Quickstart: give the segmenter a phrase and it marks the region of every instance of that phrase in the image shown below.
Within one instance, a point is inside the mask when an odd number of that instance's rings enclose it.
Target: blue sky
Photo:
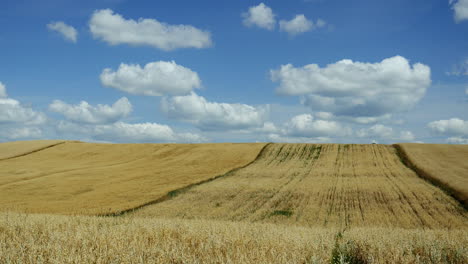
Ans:
[[[345,1],[341,0],[205,1],[160,0],[156,1],[105,0],[91,1],[54,0],[34,1],[30,0],[12,1],[2,1],[0,12],[0,141],[58,138],[98,142],[301,142],[392,143],[397,142],[468,143],[468,4],[468,0],[449,1],[439,0],[371,0]]]

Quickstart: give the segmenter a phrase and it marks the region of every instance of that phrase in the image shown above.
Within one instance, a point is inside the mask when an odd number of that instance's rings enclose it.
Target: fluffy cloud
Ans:
[[[201,81],[197,73],[188,68],[178,65],[173,61],[169,62],[161,61],[147,63],[143,68],[139,65],[129,65],[122,63],[116,72],[109,68],[104,69],[100,76],[102,85],[120,90],[132,94],[153,96],[170,95],[185,95],[190,93],[193,89],[201,87]]]
[[[350,122],[360,124],[370,124],[379,122],[383,121],[387,121],[391,119],[391,115],[390,114],[386,114],[384,115],[371,117],[367,116],[358,117],[346,116],[336,116],[332,113],[328,112],[314,112],[315,116],[320,119]]]
[[[467,20],[468,18],[468,0],[449,0],[449,4],[452,5],[452,9],[454,10],[454,18],[457,23],[462,22],[460,21]]]
[[[58,32],[67,40],[72,42],[75,43],[77,42],[77,38],[78,34],[76,29],[72,26],[68,25],[61,21],[57,21],[59,22],[52,22],[48,24],[47,23],[47,28],[50,30]]]
[[[282,31],[284,31],[293,36],[299,34],[312,30],[315,28],[319,28],[325,26],[326,22],[320,19],[318,19],[316,24],[309,20],[302,14],[298,15],[296,15],[293,19],[288,21],[282,19],[279,23],[281,32]]]
[[[393,128],[379,124],[377,124],[367,128],[361,129],[356,132],[357,136],[361,138],[367,138],[389,140],[409,141],[413,141],[416,139],[411,131],[404,131],[396,132]]]
[[[49,110],[55,112],[59,113],[65,116],[68,120],[80,123],[96,124],[100,124],[113,123],[129,115],[132,110],[132,105],[125,96],[117,101],[111,106],[98,104],[97,106],[93,106],[85,101],[81,101],[78,105],[71,105],[59,100],[55,100],[52,104],[49,105]]]
[[[6,87],[0,81],[0,141],[37,138],[42,135],[42,130],[38,127],[46,123],[47,119],[46,115],[44,113],[35,111],[31,108],[23,105],[17,100],[7,97]]]
[[[7,127],[5,128],[0,125],[1,129],[0,130],[0,140],[9,140],[30,139],[35,139],[39,138],[43,136],[42,130],[40,128],[36,127]]]
[[[273,142],[284,143],[330,143],[331,139],[327,137],[294,137],[284,136],[277,134],[268,134],[268,139]]]
[[[445,120],[441,120],[430,122],[428,125],[429,129],[434,133],[438,134],[454,136],[468,136],[468,121],[463,120],[458,118],[450,118],[452,119]]]
[[[305,142],[316,143],[321,143],[330,142],[337,138],[352,136],[352,128],[344,126],[338,122],[334,121],[324,120],[314,118],[314,116],[310,114],[301,114],[293,117],[288,121],[282,124],[280,127],[273,131],[269,131],[268,139],[274,142],[307,143]],[[327,117],[331,117],[325,113],[316,114],[316,116]]]
[[[248,11],[242,14],[244,26],[245,25],[249,27],[256,26],[264,29],[273,30],[276,23],[275,16],[271,8],[262,3],[261,2],[258,6],[254,6],[250,7]]]
[[[161,102],[161,108],[169,117],[191,123],[203,130],[237,130],[263,126],[268,109],[256,107],[244,104],[233,104],[212,102],[208,102],[205,98],[194,93],[186,96],[178,96],[167,98],[163,98]]]
[[[31,108],[23,105],[18,101],[7,97],[6,88],[1,82],[0,84],[0,125],[5,124],[12,124],[14,123],[28,125],[39,125],[45,123],[47,119],[45,115],[41,112],[36,112]]]
[[[145,19],[141,18],[137,21],[130,19],[126,19],[109,9],[96,10],[93,14],[89,22],[89,28],[94,37],[102,40],[112,45],[124,44],[128,44],[137,46],[142,45],[146,45],[168,51],[180,48],[205,48],[212,45],[211,36],[209,32],[198,29],[190,25],[171,25],[152,19]]]
[[[330,112],[339,116],[366,117],[377,117],[396,112],[410,110],[424,95],[427,88],[431,83],[430,68],[424,64],[418,63],[410,65],[406,58],[399,56],[395,56],[376,63],[354,62],[350,60],[342,60],[322,68],[315,64],[311,64],[297,68],[290,64],[283,65],[277,70],[271,70],[271,80],[281,82],[276,92],[286,95],[302,95],[301,103],[312,108],[313,110]]]
[[[132,124],[121,122],[117,122],[112,124],[98,125],[82,125],[66,121],[60,121],[57,126],[57,132],[67,135],[70,135],[76,138],[84,138],[88,140],[119,142],[186,142],[193,143],[202,142],[206,140],[205,138],[197,134],[189,133],[176,133],[168,126],[155,123],[142,123]]]
[[[333,121],[321,120],[315,120],[313,116],[309,114],[303,114],[293,117],[286,125],[285,134],[289,136],[300,137],[332,137],[343,136],[351,134],[351,129],[346,127],[341,126],[338,122]]]

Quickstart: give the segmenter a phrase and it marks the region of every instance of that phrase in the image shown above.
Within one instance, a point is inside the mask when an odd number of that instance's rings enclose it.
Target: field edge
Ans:
[[[413,161],[407,152],[404,147],[399,144],[393,144],[397,154],[403,164],[412,170],[421,178],[425,180],[440,189],[460,203],[465,210],[468,210],[468,200],[462,192],[457,190],[446,184],[441,180],[436,177],[419,166]]]

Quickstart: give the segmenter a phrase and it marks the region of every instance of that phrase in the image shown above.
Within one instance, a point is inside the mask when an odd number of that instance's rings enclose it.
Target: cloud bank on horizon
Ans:
[[[420,32],[420,28],[410,23],[384,26],[366,24],[358,30],[346,22],[346,15],[333,9],[333,1],[290,3],[272,1],[253,4],[236,3],[212,17],[198,13],[215,7],[208,5],[196,6],[188,5],[188,11],[178,11],[177,5],[165,4],[152,16],[148,6],[122,1],[113,7],[86,8],[87,14],[65,21],[67,16],[53,15],[45,25],[50,34],[60,34],[65,41],[60,42],[55,38],[46,39],[42,51],[26,51],[31,61],[47,58],[41,67],[25,68],[32,82],[26,82],[14,77],[8,69],[0,71],[0,141],[31,139],[60,138],[99,142],[211,142],[234,141],[389,143],[400,142],[424,142],[468,144],[468,117],[467,54],[460,48],[453,48],[452,59],[440,64],[435,46],[405,32]],[[444,26],[453,27],[452,43],[457,47],[466,47],[467,41],[459,36],[468,29],[468,0],[450,0],[444,4],[445,11],[440,11],[439,3],[431,0],[425,12],[443,12]],[[395,10],[421,10],[417,4],[398,0],[397,4],[379,3]],[[10,69],[18,68],[24,60],[12,63],[14,57],[22,56],[22,47],[14,48],[16,39],[12,38]],[[387,41],[379,42],[371,37],[377,29],[386,32]],[[415,49],[404,49],[404,44],[414,42]],[[401,20],[412,19],[402,11]],[[395,40],[389,38],[399,34],[405,37]],[[68,67],[54,66],[52,62],[59,62]],[[37,90],[27,86],[33,82]],[[371,11],[385,12],[377,7]]]

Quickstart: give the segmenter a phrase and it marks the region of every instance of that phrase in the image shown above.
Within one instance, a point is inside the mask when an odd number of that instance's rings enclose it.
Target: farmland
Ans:
[[[419,174],[440,187],[460,201],[466,207],[468,207],[468,145],[454,145],[432,144],[398,144],[407,160]]]
[[[37,141],[26,141],[8,142],[0,144],[0,160],[10,159],[16,157],[29,154],[64,143],[64,141],[58,140],[39,140]]]
[[[256,162],[223,178],[194,188],[169,201],[144,208],[135,214],[142,216],[175,217],[191,219],[207,218],[206,219],[290,224],[314,227],[332,227],[339,228],[376,226],[381,227],[422,228],[467,228],[467,213],[457,202],[442,191],[419,177],[402,163],[391,145],[349,145],[327,144],[322,145],[304,144],[273,144],[268,146]]]
[[[0,217],[0,263],[187,263],[330,263],[333,257],[368,263],[466,263],[468,238],[464,230],[437,230],[370,228],[356,228],[342,233],[332,228],[313,228],[268,224],[256,224],[241,222],[169,219],[149,219],[125,217],[110,218],[78,216],[34,215],[3,213]]]
[[[0,225],[0,263],[283,263],[468,263],[468,214],[461,201],[451,190],[467,193],[468,169],[464,161],[466,146],[415,145],[305,144],[100,144],[64,141],[18,143],[16,148],[9,143],[0,144],[0,152],[5,158],[0,161]],[[422,176],[416,166],[428,172]],[[426,175],[439,179],[436,183]]]
[[[265,144],[101,144],[74,142],[67,142],[17,158],[0,161],[0,210],[14,210],[24,212],[97,215],[124,210],[164,197],[169,191],[223,174],[234,168],[242,166],[254,159]],[[0,154],[4,145],[11,143],[1,143]]]

